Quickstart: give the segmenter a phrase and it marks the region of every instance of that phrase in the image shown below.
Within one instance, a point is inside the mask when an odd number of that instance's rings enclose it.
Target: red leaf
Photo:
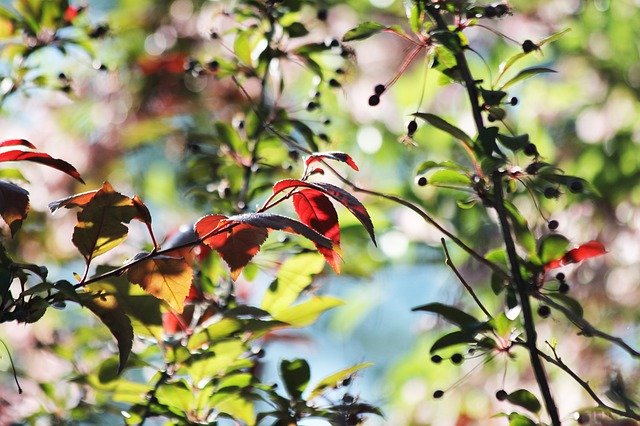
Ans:
[[[294,207],[301,221],[332,241],[334,246],[333,250],[321,246],[316,244],[318,250],[337,273],[340,273],[340,257],[338,252],[340,244],[340,232],[337,213],[330,200],[322,192],[312,189],[306,189],[295,193],[293,196],[293,201]]]
[[[53,213],[60,208],[64,207],[70,209],[76,207],[84,207],[96,194],[99,190],[93,190],[82,193],[76,194],[66,198],[51,202],[48,206],[51,212]]]
[[[11,150],[1,153],[0,154],[0,162],[13,161],[30,161],[42,164],[59,170],[73,177],[82,183],[84,183],[78,171],[70,164],[63,160],[54,158],[45,153],[39,152],[19,150]]]
[[[376,243],[373,224],[366,209],[358,199],[343,189],[331,184],[325,183],[314,183],[292,179],[286,179],[278,182],[273,186],[273,192],[276,194],[290,188],[303,187],[315,189],[335,199],[343,205],[358,219],[368,232],[374,244]]]
[[[134,195],[136,196],[132,197],[133,204],[137,211],[138,212],[135,218],[148,225],[152,224],[152,218],[147,206],[143,202],[138,195]]]
[[[549,262],[544,266],[544,270],[546,271],[560,267],[568,264],[577,263],[587,259],[607,253],[607,252],[603,244],[597,241],[593,240],[572,249],[565,253],[561,258],[555,259]]]
[[[238,278],[242,270],[255,255],[259,252],[261,244],[266,240],[268,233],[266,229],[231,220],[221,215],[210,215],[202,218],[195,224],[195,230],[199,237],[204,239],[204,243],[213,249],[216,250],[231,269],[231,276],[234,281]],[[218,230],[224,230],[220,233],[214,233]]]
[[[22,188],[12,183],[0,181],[0,215],[9,226],[12,236],[18,231],[23,221],[26,217],[29,209],[29,201],[28,192]]]
[[[11,139],[13,140],[8,140],[1,142],[0,143],[0,147],[18,146],[22,146],[26,147],[30,149],[36,149],[36,147],[28,141],[24,139]]]
[[[324,159],[328,159],[343,162],[349,165],[354,171],[359,171],[358,167],[353,160],[352,157],[345,153],[337,151],[333,151],[329,152],[319,152],[313,153],[304,161],[307,166],[312,163]]]

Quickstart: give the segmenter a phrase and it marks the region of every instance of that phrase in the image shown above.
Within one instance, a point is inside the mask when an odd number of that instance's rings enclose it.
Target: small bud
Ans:
[[[495,122],[497,118],[496,117],[494,114],[488,114],[488,117],[487,118],[489,122]]]
[[[510,103],[512,106],[516,106],[518,103],[518,98],[516,97],[512,97],[510,101]]]
[[[524,53],[529,53],[539,48],[533,41],[526,39],[522,44],[522,49]]]
[[[308,111],[312,111],[318,108],[319,106],[319,104],[315,102],[312,101],[307,104],[306,109]]]
[[[537,310],[538,315],[543,318],[547,318],[550,315],[551,311],[548,305],[540,305]]]
[[[556,279],[559,281],[564,281],[566,277],[564,273],[560,272],[556,274]]]
[[[497,16],[497,12],[495,7],[493,6],[486,6],[484,10],[483,16],[487,18],[493,18]]]
[[[374,92],[376,95],[380,95],[385,92],[386,88],[385,85],[381,84],[379,84],[374,87]]]
[[[368,103],[371,106],[375,106],[379,104],[380,103],[380,99],[378,95],[373,95],[369,98]]]
[[[544,162],[531,162],[525,169],[526,174],[534,175],[544,166]]]
[[[336,88],[340,88],[341,86],[340,82],[334,78],[331,78],[328,83],[330,87]]]
[[[503,401],[507,399],[508,397],[508,395],[506,391],[502,389],[501,389],[496,392],[495,396],[499,401]]]
[[[544,191],[544,196],[548,199],[558,198],[560,194],[560,193],[556,188],[552,187],[546,187]]]
[[[338,47],[340,46],[340,42],[336,39],[334,37],[329,43],[329,47]]]
[[[321,134],[318,134],[318,138],[323,141],[325,142],[329,142],[329,138],[327,134],[323,133],[319,133]]]
[[[440,390],[436,390],[433,394],[433,398],[437,399],[441,398],[444,394],[444,391]]]
[[[558,228],[559,224],[557,220],[550,220],[547,225],[550,230],[555,230]]]
[[[350,394],[345,394],[342,399],[343,403],[348,404],[346,405],[351,404],[355,401],[354,400],[353,396],[349,395]]]
[[[316,16],[318,20],[322,21],[326,21],[328,17],[328,10],[323,8],[318,10]]]
[[[352,380],[351,377],[347,377],[341,381],[340,385],[344,387],[344,386],[348,386],[350,385]]]

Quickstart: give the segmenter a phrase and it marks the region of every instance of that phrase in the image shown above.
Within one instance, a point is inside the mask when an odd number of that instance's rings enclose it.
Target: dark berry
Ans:
[[[369,98],[368,103],[371,106],[375,106],[379,104],[380,103],[380,99],[378,95],[373,95]]]
[[[316,16],[318,20],[322,21],[326,21],[328,17],[328,13],[327,9],[319,9],[317,12]]]
[[[212,30],[210,33],[210,38],[213,39],[217,39],[219,38],[219,34],[215,31]]]
[[[354,401],[354,397],[350,395],[346,394],[345,394],[342,399],[342,401],[346,404],[352,404]]]
[[[427,178],[423,176],[419,176],[416,180],[417,185],[420,186],[426,186],[428,182]]]
[[[335,38],[331,40],[329,44],[330,47],[338,47],[340,46],[340,42],[336,39]]]
[[[318,108],[319,104],[315,102],[309,102],[306,107],[307,111],[312,111]]]
[[[199,64],[198,61],[193,58],[189,58],[185,63],[184,65],[184,69],[186,72],[190,72],[194,70]]]
[[[497,16],[497,12],[495,7],[493,6],[486,6],[484,10],[484,12],[483,16],[487,18],[493,18]]]
[[[289,158],[295,161],[299,160],[300,156],[299,152],[294,150],[292,150],[288,152]]]
[[[503,401],[507,399],[508,397],[508,395],[506,391],[502,389],[501,389],[497,391],[495,395],[496,397],[499,401]]]
[[[331,124],[331,120],[329,119],[325,119],[323,122],[324,125],[329,125]]]
[[[551,312],[549,306],[545,305],[540,305],[537,310],[538,315],[543,318],[545,318],[549,316]]]
[[[434,355],[431,357],[431,361],[434,363],[438,364],[442,362],[442,357],[438,355]]]
[[[583,191],[584,187],[583,182],[579,180],[572,180],[569,184],[569,188],[571,192],[575,193],[579,193]]]
[[[349,386],[351,383],[351,377],[346,377],[348,378],[343,379],[341,383],[341,386]]]
[[[210,70],[215,72],[216,71],[219,69],[219,63],[217,60],[213,60],[209,62],[208,62],[207,66],[209,69]]]
[[[417,129],[417,124],[416,120],[411,120],[413,121],[410,121],[407,127],[407,132],[409,136],[412,136],[415,132]]]
[[[337,80],[333,78],[331,79],[330,79],[328,83],[329,85],[330,86],[334,88],[340,88],[341,86],[340,82]]]
[[[523,152],[528,156],[537,156],[538,154],[537,148],[535,144],[531,143],[529,143],[524,147]]]
[[[524,53],[529,53],[533,51],[538,49],[538,47],[533,41],[526,39],[522,44],[522,49]]]
[[[339,68],[335,70],[335,73],[339,75],[345,74],[345,70],[341,68]]]
[[[555,230],[558,228],[559,224],[557,220],[550,220],[547,225],[550,230]]]
[[[569,285],[565,282],[563,282],[565,281],[561,282],[558,288],[558,292],[564,294],[568,293],[570,289]]]
[[[534,175],[544,166],[544,162],[531,162],[525,169],[526,174]]]
[[[518,104],[518,98],[516,97],[512,97],[510,101],[510,103],[513,107],[514,106]]]
[[[496,117],[494,114],[489,114],[488,117],[487,116],[489,122],[495,122],[497,118]]]
[[[325,142],[329,142],[329,138],[327,134],[323,133],[319,133],[321,134],[318,134],[318,138]]]
[[[509,7],[505,4],[498,4],[494,6],[496,13],[496,14],[498,17],[502,17],[507,14],[509,13]]]
[[[560,193],[556,188],[552,187],[546,187],[544,191],[544,195],[547,199],[558,198],[560,194]]]
[[[374,92],[376,95],[380,95],[385,92],[386,88],[385,85],[381,84],[379,84],[374,87]]]
[[[436,390],[433,394],[433,396],[435,399],[439,399],[440,398],[444,395],[444,391],[440,390]]]
[[[458,353],[456,353],[452,355],[450,359],[452,363],[456,364],[457,365],[463,362],[463,358],[462,354]]]
[[[109,28],[108,25],[104,24],[103,25],[99,25],[92,30],[89,34],[90,39],[91,38],[100,38],[104,36],[109,32]]]

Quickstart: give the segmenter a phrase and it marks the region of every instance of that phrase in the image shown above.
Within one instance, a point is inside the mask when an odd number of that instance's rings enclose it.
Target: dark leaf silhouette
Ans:
[[[312,154],[306,158],[305,163],[307,166],[315,162],[320,161],[324,159],[328,159],[345,163],[349,165],[354,171],[359,171],[358,167],[351,157],[347,154],[342,152],[336,151],[330,152],[317,152]]]
[[[0,162],[15,161],[31,161],[51,167],[61,171],[71,176],[82,183],[84,183],[78,171],[70,164],[63,160],[54,158],[45,153],[29,150],[11,150],[0,153]],[[3,142],[0,146],[25,146],[23,147],[34,149],[35,147],[27,141],[23,140],[11,140]]]
[[[304,187],[317,190],[333,198],[344,206],[358,219],[368,232],[374,244],[376,243],[373,224],[366,209],[358,199],[343,189],[328,183],[314,183],[292,179],[286,179],[278,182],[273,186],[273,192],[276,194],[285,190],[300,187]]]
[[[69,197],[51,202],[48,206],[52,213],[63,207],[69,209],[77,207],[84,207],[96,194],[99,190],[93,190],[73,195]]]
[[[580,262],[587,259],[607,253],[607,252],[603,244],[597,241],[593,240],[568,251],[561,257],[548,262],[544,267],[545,271],[557,268],[566,265]]]
[[[293,196],[293,203],[297,214],[301,221],[313,229],[331,240],[333,244],[333,250],[319,245],[315,243],[318,250],[337,273],[340,273],[340,258],[339,254],[340,242],[340,231],[337,213],[328,197],[319,191],[312,189],[305,189],[297,192]]]
[[[19,229],[23,221],[26,217],[29,209],[29,201],[28,192],[24,189],[12,183],[4,181],[0,181],[0,214],[11,230],[12,237]]]

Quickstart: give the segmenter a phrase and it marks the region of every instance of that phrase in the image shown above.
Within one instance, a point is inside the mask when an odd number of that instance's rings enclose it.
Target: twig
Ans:
[[[145,406],[145,411],[141,415],[141,419],[137,426],[142,426],[146,422],[147,418],[151,415],[151,405],[157,402],[156,394],[159,389],[171,376],[169,372],[170,365],[166,365],[164,370],[161,371],[161,374],[153,388],[146,395],[147,399],[147,403]]]
[[[23,390],[20,385],[18,380],[17,375],[16,369],[9,349],[5,342],[4,341],[0,339],[0,342],[4,347],[7,353],[9,359],[13,374],[14,379],[18,389],[18,393],[21,394],[23,393]]]
[[[492,316],[479,299],[471,287],[462,276],[455,266],[452,261],[444,238],[441,238],[441,242],[445,255],[445,264],[451,268],[454,273],[469,293],[476,303],[486,316],[491,320]]]

